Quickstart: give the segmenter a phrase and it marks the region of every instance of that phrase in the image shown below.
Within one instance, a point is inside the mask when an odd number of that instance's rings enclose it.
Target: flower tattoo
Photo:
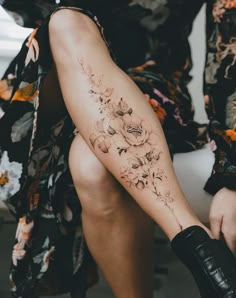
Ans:
[[[126,158],[127,162],[126,166],[121,168],[120,176],[128,187],[134,188],[140,191],[148,189],[155,195],[156,199],[167,207],[173,215],[181,229],[183,229],[176,216],[173,209],[170,205],[174,200],[169,192],[162,194],[158,189],[158,184],[167,178],[163,169],[159,168],[159,163],[162,152],[156,148],[156,144],[157,136],[146,122],[138,115],[137,115],[124,98],[119,98],[116,102],[114,99],[114,88],[107,88],[103,86],[102,77],[98,77],[93,74],[90,67],[85,67],[82,61],[81,66],[83,74],[85,74],[91,87],[89,92],[96,101],[102,118],[96,121],[95,130],[89,135],[89,140],[95,151],[99,150],[105,154],[109,153],[111,149],[116,151],[118,155]]]

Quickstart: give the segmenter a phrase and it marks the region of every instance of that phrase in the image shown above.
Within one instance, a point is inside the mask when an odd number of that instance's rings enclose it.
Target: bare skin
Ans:
[[[152,282],[153,222],[131,198],[128,194],[105,168],[93,153],[81,137],[78,136],[71,147],[70,160],[71,173],[74,178],[74,184],[81,202],[82,208],[82,216],[83,228],[88,246],[98,265],[112,289],[116,297],[131,297],[138,298],[147,297],[152,297],[153,289]]]
[[[144,287],[140,288],[144,266],[146,272],[150,272],[149,260],[142,262],[142,270],[136,270],[140,265],[140,260],[145,260],[146,249],[150,248],[150,240],[148,236],[148,248],[141,244],[142,236],[134,242],[139,230],[151,232],[150,223],[144,212],[160,225],[170,240],[183,229],[193,225],[198,225],[209,231],[197,218],[189,206],[177,181],[161,126],[155,115],[141,92],[129,77],[113,62],[96,26],[87,16],[71,10],[59,10],[51,19],[49,27],[50,44],[56,67],[59,84],[66,108],[80,133],[74,140],[71,149],[69,158],[71,171],[76,189],[80,197],[83,210],[82,218],[89,247],[94,257],[104,273],[116,297],[151,297],[151,284],[147,281],[149,277],[145,279]],[[103,173],[109,182],[105,192],[96,192],[97,186],[102,185],[101,181],[96,181],[94,188],[80,177],[92,177],[79,171],[84,160],[97,160],[94,164],[100,169],[98,177]],[[107,224],[98,216],[94,216],[93,204],[88,203],[94,197],[101,199],[106,215]],[[98,224],[102,227],[101,238],[101,244],[94,233],[94,226]],[[110,214],[114,214],[114,206],[119,206],[119,211],[123,210],[121,214],[117,213],[115,218],[108,220]],[[127,226],[128,213],[135,216],[129,223],[129,233]],[[105,204],[104,199],[110,197],[113,207]],[[127,243],[118,252],[117,244],[125,241]],[[107,235],[108,231],[113,235],[108,246]],[[132,202],[131,197],[143,209],[143,212]],[[128,293],[124,285],[130,284]],[[141,225],[136,225],[139,219]],[[119,229],[126,233],[119,233]],[[122,261],[123,266],[117,264]],[[138,253],[137,247],[141,248]],[[122,280],[121,271],[124,276]]]
[[[87,244],[89,249],[113,291],[116,297],[140,298],[143,297],[147,298],[152,297],[153,289],[152,279],[153,229],[153,222],[149,217],[135,202],[121,186],[105,168],[92,152],[82,138],[78,135],[72,145],[70,151],[70,157],[69,161],[74,184],[79,197],[82,208],[82,219],[83,229]],[[51,125],[65,115],[66,111],[54,66],[49,72],[44,82],[40,95],[39,124],[43,129],[49,129]],[[78,298],[83,294],[73,291],[70,296]],[[83,281],[88,285],[94,282],[92,280],[87,281]],[[94,274],[90,277],[94,278]]]
[[[97,157],[103,164],[130,194],[147,214],[159,224],[170,239],[183,229],[193,225],[202,225],[189,206],[177,181],[161,126],[155,115],[141,92],[129,77],[113,62],[96,26],[88,17],[77,12],[68,10],[61,10],[52,17],[49,28],[51,47],[58,74],[60,85],[67,109],[71,116],[82,137]],[[125,109],[132,110],[131,114],[127,111],[126,115],[134,118],[127,120],[135,123],[149,137],[142,143],[151,147],[142,153],[138,144],[130,144],[126,154],[121,154],[117,148],[117,140],[112,140],[108,150],[101,150],[104,144],[94,144],[94,137],[99,138],[100,123],[104,118],[112,121],[111,111],[102,108],[100,97],[110,101],[115,110],[121,103],[122,98],[125,103]],[[154,190],[150,186],[142,188],[136,187],[126,181],[123,174],[130,158],[142,157],[150,152],[160,157],[151,157],[152,165],[148,165],[150,171],[157,173],[161,171],[162,178],[154,182]],[[122,128],[119,119],[114,119],[114,125],[121,135]],[[60,29],[70,33],[75,26],[81,33],[61,34]]]
[[[236,225],[236,191],[231,190],[226,188],[223,188],[217,192],[213,198],[212,203],[210,209],[209,217],[211,228],[213,234],[216,239],[224,238],[228,246],[234,254],[236,250],[236,233],[234,228]]]

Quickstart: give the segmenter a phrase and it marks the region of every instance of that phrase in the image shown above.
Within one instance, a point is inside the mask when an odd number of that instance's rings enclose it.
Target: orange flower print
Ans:
[[[38,90],[35,83],[30,83],[32,84],[28,84],[20,88],[15,92],[13,96],[12,101],[23,101],[21,102],[29,101],[33,100],[38,94]]]
[[[36,62],[39,56],[39,47],[38,42],[35,38],[35,36],[37,32],[38,28],[36,28],[29,37],[27,42],[26,45],[29,49],[25,60],[25,66],[27,66],[30,62],[31,61]]]
[[[40,197],[38,193],[34,193],[36,194],[32,194],[32,196],[30,198],[30,203],[29,201],[30,205],[30,210],[33,210],[37,208],[39,200]]]
[[[148,60],[148,61],[141,65],[134,67],[133,69],[137,71],[142,71],[146,69],[144,68],[148,68],[146,67],[156,65],[156,62],[153,60]]]
[[[236,0],[227,0],[223,1],[225,2],[225,8],[230,9],[236,8]]]
[[[161,106],[155,99],[150,98],[148,94],[145,94],[145,96],[148,101],[151,105],[154,111],[161,123],[163,123],[165,119],[167,114],[166,112]]]
[[[2,80],[0,80],[0,98],[4,100],[8,100],[10,99],[13,87],[11,86],[10,85],[8,80],[6,79]]]
[[[17,239],[18,243],[22,243],[27,244],[29,239],[30,239],[31,233],[34,226],[34,222],[32,221],[31,221],[28,223],[27,224],[26,217],[27,216],[24,216],[20,218],[17,228],[16,235],[16,241]]]
[[[236,141],[236,131],[235,131],[231,129],[227,130],[225,132],[228,137],[233,141]]]
[[[220,23],[223,16],[226,11],[226,9],[231,9],[236,8],[236,0],[219,0],[214,4],[213,11],[213,16],[216,23]]]

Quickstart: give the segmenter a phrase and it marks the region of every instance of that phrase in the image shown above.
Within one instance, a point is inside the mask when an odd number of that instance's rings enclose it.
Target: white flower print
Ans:
[[[231,9],[236,8],[236,0],[217,0],[214,5],[213,10],[213,16],[216,23],[220,23],[223,16],[227,9]]]
[[[226,68],[225,72],[225,76],[223,76],[227,79],[232,79],[232,78],[229,73],[230,69],[234,67],[236,63],[236,37],[232,37],[229,42],[230,43],[221,43],[220,46],[222,50],[218,53],[218,57],[220,58],[220,62],[221,61],[230,56],[231,58],[232,56],[232,62]]]
[[[39,280],[42,276],[47,270],[48,269],[51,257],[55,250],[55,246],[50,246],[49,238],[47,237],[42,247],[43,251],[37,255],[33,258],[33,262],[37,264],[40,264],[41,267],[39,275],[37,277]]]
[[[36,28],[29,37],[27,42],[26,45],[29,49],[26,56],[25,62],[25,66],[27,66],[31,61],[36,62],[38,60],[39,54],[39,46],[38,42],[35,38],[35,36],[37,32],[38,28]]]
[[[55,247],[53,246],[47,251],[46,251],[43,257],[43,260],[41,270],[42,273],[46,272],[48,270],[50,258],[52,254],[55,250]]]
[[[27,220],[26,216],[24,216],[20,218],[17,228],[16,233],[15,239],[16,237],[17,242],[14,246],[12,254],[12,261],[14,266],[17,266],[17,263],[18,261],[23,259],[26,253],[26,249],[25,248],[28,243],[34,226],[34,222],[32,221],[27,222]]]
[[[220,23],[223,16],[225,12],[225,8],[224,3],[225,5],[225,0],[218,0],[214,5],[212,15],[213,13],[214,20],[216,23]]]
[[[0,120],[4,115],[5,113],[1,107],[0,108]]]
[[[20,243],[15,244],[13,249],[12,256],[12,262],[14,266],[17,266],[18,260],[22,260],[24,257],[26,253],[25,246],[26,245],[22,242]]]
[[[20,185],[19,180],[22,174],[22,168],[23,170],[22,164],[21,164],[17,162],[10,162],[9,159],[7,151],[4,151],[0,160],[0,199],[2,200],[6,200],[8,199],[19,191],[20,187]]]

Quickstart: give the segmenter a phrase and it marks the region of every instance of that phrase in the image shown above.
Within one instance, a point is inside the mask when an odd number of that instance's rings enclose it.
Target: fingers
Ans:
[[[211,230],[213,234],[216,239],[220,239],[223,234],[224,239],[230,250],[233,252],[236,250],[236,191],[230,190],[226,188],[223,188],[217,192],[213,198],[210,210],[209,218],[210,222]]]
[[[223,233],[223,235],[224,239],[227,245],[232,252],[235,253],[236,249],[236,229],[232,226],[232,222],[228,222],[228,220],[226,219],[224,220],[223,216],[222,216],[215,214],[214,215],[210,214],[210,226],[212,234],[215,239],[220,240],[220,239]]]
[[[236,250],[236,230],[235,225],[232,224],[236,221],[233,218],[232,220],[229,218],[225,218],[224,220],[223,218],[222,228],[222,232],[226,243],[230,250],[234,253]]]
[[[210,216],[210,228],[213,235],[215,239],[219,240],[221,236],[222,222],[222,217],[218,216],[211,216],[211,213]]]
[[[218,208],[216,208],[214,204],[212,204],[210,210],[209,216],[210,226],[211,231],[215,239],[219,240],[221,236],[222,226],[223,215],[219,212]]]

